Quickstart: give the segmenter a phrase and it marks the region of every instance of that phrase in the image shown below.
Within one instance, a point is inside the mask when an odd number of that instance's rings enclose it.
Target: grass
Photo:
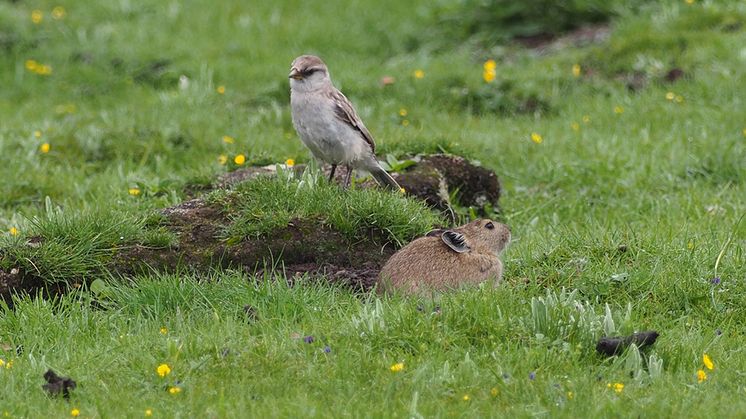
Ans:
[[[541,54],[506,46],[484,49],[466,45],[445,50],[429,29],[432,17],[428,2],[257,2],[253,4],[191,0],[185,3],[139,2],[0,3],[0,155],[0,249],[3,269],[34,260],[49,280],[100,279],[97,286],[50,300],[21,295],[0,310],[1,410],[13,417],[66,416],[76,407],[84,417],[139,416],[151,408],[154,416],[405,416],[738,416],[744,409],[744,311],[746,248],[746,122],[743,115],[745,8],[740,2],[660,1],[614,19],[608,42]],[[504,189],[500,217],[511,226],[515,240],[505,255],[505,286],[460,292],[434,301],[354,295],[347,290],[303,281],[293,288],[230,271],[201,276],[152,275],[117,282],[96,271],[122,238],[166,245],[172,237],[148,230],[155,210],[183,201],[183,188],[237,167],[232,157],[244,153],[249,164],[309,160],[290,123],[286,75],[292,58],[302,53],[319,53],[378,141],[379,156],[446,150],[466,155],[498,173]],[[240,214],[228,235],[255,234],[293,214],[325,213],[352,235],[368,216],[400,239],[421,233],[435,218],[412,202],[377,192],[343,192],[324,186],[302,191],[303,199],[291,204],[288,193],[298,186],[269,182],[242,186],[233,204]],[[593,340],[610,330],[610,317],[618,334],[654,328],[662,334],[652,351],[605,360],[593,353]],[[41,389],[43,372],[50,367],[79,383],[70,402],[48,398]],[[646,75],[646,87],[632,93],[622,80],[634,72]],[[491,57],[498,62],[495,83],[482,81],[482,63]],[[30,236],[44,236],[47,245],[18,253]],[[26,69],[27,59],[52,67],[48,76]],[[686,76],[671,84],[662,78],[669,69],[682,68]],[[161,379],[155,372],[160,363],[169,363],[172,373]],[[520,106],[529,97],[546,104],[538,110]],[[257,318],[247,322],[242,307],[253,306]],[[714,359],[715,370],[703,367],[704,352]],[[44,12],[39,25],[30,20],[34,8]],[[67,12],[60,20],[51,15],[58,4]],[[383,75],[396,78],[394,85],[381,86]],[[166,385],[178,385],[184,391],[169,395]],[[698,384],[697,370],[704,369],[708,379]],[[255,217],[255,209],[273,213],[271,217]],[[405,364],[400,373],[389,370],[396,362]]]
[[[340,194],[339,187],[330,184],[313,168],[297,176],[281,169],[276,178],[260,178],[255,181],[244,183],[229,191],[220,190],[213,193],[207,198],[208,202],[219,205],[225,213],[235,214],[226,229],[225,236],[229,241],[238,241],[246,237],[255,237],[268,234],[287,225],[293,219],[313,219],[342,233],[351,240],[364,238],[369,229],[376,228],[384,232],[387,240],[402,245],[414,238],[425,234],[435,226],[443,224],[443,220],[428,209],[423,203],[381,190],[368,190],[352,189],[347,193]]]

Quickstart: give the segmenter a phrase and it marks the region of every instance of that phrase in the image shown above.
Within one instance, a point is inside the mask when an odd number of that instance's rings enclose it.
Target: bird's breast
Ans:
[[[312,152],[318,158],[332,164],[349,163],[359,159],[367,150],[367,145],[359,133],[351,126],[338,118],[334,109],[334,103],[327,98],[311,94],[291,94],[291,108],[293,124],[301,140]]]

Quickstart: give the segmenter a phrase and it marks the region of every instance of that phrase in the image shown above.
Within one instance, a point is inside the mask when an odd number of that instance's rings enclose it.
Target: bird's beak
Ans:
[[[302,79],[303,77],[301,73],[297,68],[293,67],[292,66],[291,71],[289,74],[289,78],[293,79],[298,80]]]

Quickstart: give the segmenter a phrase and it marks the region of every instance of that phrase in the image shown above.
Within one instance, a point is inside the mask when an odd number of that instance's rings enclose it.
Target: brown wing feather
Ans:
[[[350,101],[337,89],[333,89],[330,95],[335,105],[334,111],[337,117],[344,122],[348,124],[361,133],[362,136],[370,146],[372,151],[375,151],[375,144],[374,139],[357,114]]]

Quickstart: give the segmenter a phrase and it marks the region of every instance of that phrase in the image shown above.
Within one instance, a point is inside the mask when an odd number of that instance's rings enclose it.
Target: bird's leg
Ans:
[[[337,167],[336,163],[331,165],[331,170],[329,178],[329,181],[330,183],[333,182],[334,175]]]
[[[353,170],[351,166],[346,164],[347,172],[345,179],[344,188],[346,189],[350,187],[351,183],[352,172]]]

